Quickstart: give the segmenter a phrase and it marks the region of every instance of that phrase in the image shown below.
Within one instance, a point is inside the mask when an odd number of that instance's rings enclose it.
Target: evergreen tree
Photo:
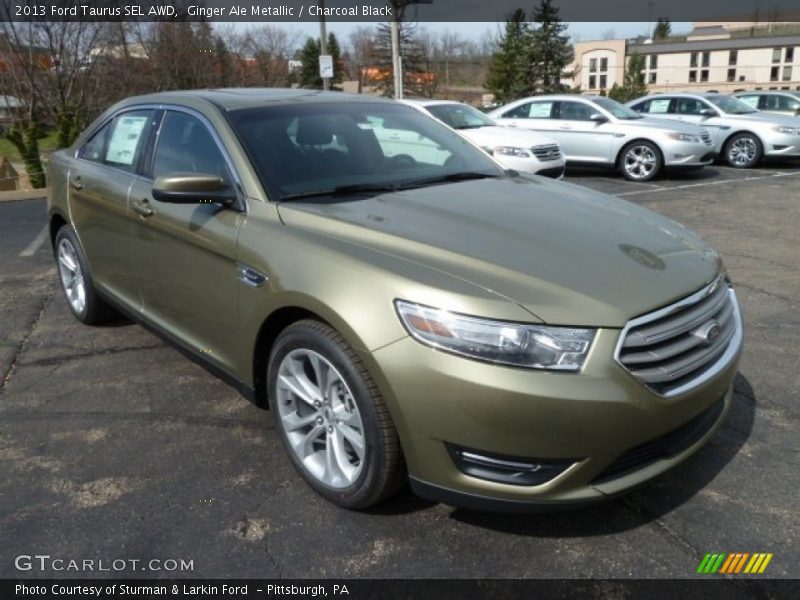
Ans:
[[[573,57],[573,49],[569,42],[569,37],[566,33],[567,25],[560,20],[558,7],[553,5],[552,0],[541,0],[540,5],[534,10],[533,19],[536,24],[530,35],[531,40],[527,47],[530,66],[529,77],[529,85],[536,93],[556,93],[565,91],[567,87],[562,82],[562,78],[570,76],[566,69]]]
[[[311,89],[323,89],[323,82],[319,72],[320,43],[318,38],[309,37],[300,52],[299,58],[301,65],[295,75],[296,81],[300,87]],[[340,46],[335,35],[331,32],[328,36],[327,48],[328,54],[332,56],[334,68],[334,75],[331,81],[331,90],[343,80],[343,71]]]
[[[666,39],[671,35],[671,24],[669,18],[658,18],[657,23],[654,29],[653,35],[653,39],[657,40],[661,40]]]
[[[530,26],[522,9],[518,9],[506,20],[505,31],[497,49],[493,54],[484,87],[495,96],[496,102],[505,103],[530,94],[532,88],[528,85],[527,76],[526,58],[529,53],[526,49],[526,45],[530,42]]]
[[[425,56],[415,35],[413,27],[410,23],[400,20],[399,25],[400,53],[402,64],[404,95],[413,96],[427,96],[428,80],[428,75],[425,71]],[[394,97],[394,77],[393,72],[391,23],[381,23],[377,25],[374,43],[374,57],[378,75],[375,79],[376,86],[385,97]]]
[[[612,87],[608,96],[620,102],[625,102],[646,95],[648,91],[645,81],[644,71],[645,65],[645,56],[635,53],[630,56],[627,68],[624,76],[623,85],[619,86],[615,83]]]
[[[221,87],[228,87],[231,83],[233,75],[233,60],[229,51],[223,39],[219,37],[214,37],[214,52],[216,60],[216,70],[217,85]]]

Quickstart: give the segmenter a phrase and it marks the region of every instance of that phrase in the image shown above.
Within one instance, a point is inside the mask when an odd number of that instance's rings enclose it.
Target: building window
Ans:
[[[607,85],[607,75],[603,74],[602,73],[599,77],[599,87],[602,89],[606,89]]]
[[[703,82],[708,82],[709,78],[709,70],[705,69],[702,69],[700,73],[700,81]]]
[[[792,63],[794,59],[794,47],[788,47],[786,48],[785,49],[785,62],[790,63]]]
[[[771,68],[770,77],[770,81],[777,81],[779,77],[779,67],[775,66]]]
[[[691,54],[690,63],[690,67],[697,67],[698,65],[698,53],[696,52],[692,52]]]
[[[696,82],[697,80],[697,71],[695,70],[690,70],[689,73],[689,82]]]
[[[655,84],[657,80],[657,73],[655,72],[650,72],[648,76],[648,83],[651,84]]]
[[[608,58],[601,58],[600,61],[600,71],[607,71],[608,69]]]
[[[595,75],[590,75],[589,78],[589,89],[596,89],[596,79],[597,79]]]
[[[649,58],[650,69],[657,69],[658,65],[658,55],[650,55]]]
[[[702,57],[702,66],[707,68],[710,64],[710,52],[703,52]]]
[[[735,66],[737,65],[738,57],[738,51],[736,50],[733,50],[729,51],[729,66]]]
[[[728,69],[727,78],[727,82],[732,82],[736,81],[736,70],[737,69],[733,68],[732,69]]]
[[[596,58],[592,58],[589,62],[589,68],[590,72],[596,72],[597,70],[597,60]]]
[[[783,69],[783,75],[782,80],[785,81],[789,81],[791,80],[792,68],[791,66],[784,66]]]
[[[780,62],[781,56],[781,49],[779,48],[773,48],[772,63]]]

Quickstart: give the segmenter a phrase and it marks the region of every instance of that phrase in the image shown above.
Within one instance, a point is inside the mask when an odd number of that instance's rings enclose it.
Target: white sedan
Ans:
[[[555,178],[563,177],[565,166],[565,159],[558,142],[536,133],[501,126],[480,111],[466,104],[451,101],[431,100],[403,100],[401,101],[431,115],[457,131],[469,140],[491,154],[503,167],[520,172],[540,175]]]

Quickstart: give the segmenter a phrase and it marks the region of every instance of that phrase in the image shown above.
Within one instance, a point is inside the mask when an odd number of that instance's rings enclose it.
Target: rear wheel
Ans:
[[[87,260],[74,231],[70,226],[64,225],[57,233],[55,241],[55,252],[61,285],[72,313],[80,321],[86,324],[99,324],[107,321],[116,315],[115,310],[99,297],[94,287]]]
[[[725,160],[728,165],[735,168],[750,168],[756,165],[761,159],[763,155],[763,147],[758,137],[750,133],[740,133],[733,136],[726,142],[724,153]]]
[[[268,370],[269,402],[274,421],[293,464],[309,485],[321,495],[339,506],[352,509],[367,508],[394,492],[402,482],[404,470],[399,441],[387,408],[375,384],[355,352],[340,335],[326,324],[313,320],[302,320],[287,327],[276,341],[271,354]]]
[[[621,154],[620,165],[620,171],[627,180],[643,182],[654,178],[660,172],[663,165],[663,161],[660,151],[656,145],[651,142],[645,141],[637,141],[630,144],[624,148]]]

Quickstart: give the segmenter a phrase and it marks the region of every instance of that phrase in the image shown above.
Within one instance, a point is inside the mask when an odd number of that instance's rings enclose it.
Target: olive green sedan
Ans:
[[[291,461],[312,489],[344,508],[368,508],[408,482],[420,496],[475,509],[522,510],[588,503],[622,492],[676,465],[701,447],[720,425],[729,406],[743,334],[737,301],[718,255],[686,227],[626,202],[565,183],[508,171],[462,136],[409,106],[376,98],[299,90],[235,89],[163,93],[131,98],[108,109],[68,149],[54,153],[50,162],[49,219],[61,283],[74,316],[86,324],[98,324],[118,310],[146,324],[255,400],[267,404]]]

